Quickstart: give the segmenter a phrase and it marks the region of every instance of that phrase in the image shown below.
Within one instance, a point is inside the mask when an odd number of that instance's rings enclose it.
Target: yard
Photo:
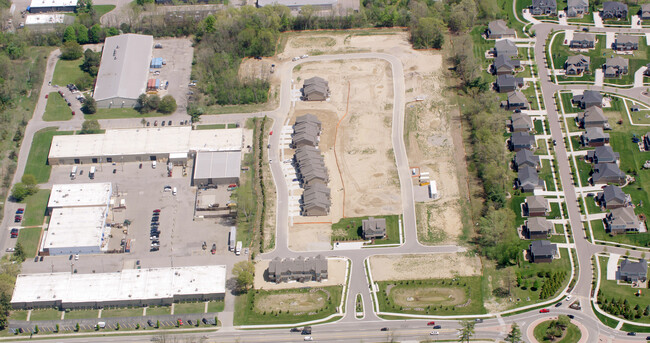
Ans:
[[[171,307],[169,306],[156,306],[154,307],[147,307],[147,311],[146,313],[148,316],[167,315],[171,314]]]
[[[585,162],[582,156],[577,156],[576,158],[576,162],[578,171],[578,175],[580,179],[581,184],[583,187],[589,185],[589,179],[591,176],[592,169],[592,165],[589,163]]]
[[[545,181],[546,189],[548,191],[555,191],[554,177],[554,173],[552,171],[549,160],[546,160],[542,163],[543,165],[538,175],[540,179]]]
[[[603,221],[599,219],[600,220],[592,220],[591,223],[594,239],[597,240],[606,241],[614,243],[619,243],[639,246],[646,247],[650,246],[650,233],[647,232],[643,233],[631,233],[615,235],[612,235],[606,232]]]
[[[98,316],[99,311],[97,310],[72,310],[65,313],[65,319],[88,319],[97,318]]]
[[[191,302],[187,303],[178,303],[174,304],[174,314],[181,314],[200,313],[204,313],[205,311],[205,303],[203,302]]]
[[[32,143],[26,165],[24,174],[31,174],[35,176],[38,183],[45,183],[49,180],[51,168],[47,163],[47,159],[53,135],[70,135],[74,133],[70,131],[56,131],[56,128],[46,128],[39,131],[34,134]]]
[[[40,309],[38,310],[33,310],[30,317],[30,321],[56,320],[60,320],[61,316],[61,312],[57,309]]]
[[[42,228],[40,227],[33,228],[26,228],[20,229],[19,235],[17,240],[22,246],[25,253],[26,258],[28,259],[36,256]]]
[[[225,304],[223,300],[219,300],[221,301],[210,301],[208,304],[208,311],[209,313],[218,312],[222,312],[224,309]]]
[[[643,312],[650,303],[650,297],[644,288],[643,292],[637,292],[640,290],[629,285],[623,284],[619,285],[616,280],[607,280],[607,264],[608,258],[604,257],[598,257],[600,265],[600,286],[597,299],[601,309],[606,310],[607,304],[612,302],[615,299],[621,302],[626,302],[629,304],[629,308],[636,314],[639,308]],[[641,314],[643,315],[629,319],[627,319],[642,323],[650,323],[650,316]],[[617,315],[617,313],[610,313],[613,311],[606,311],[613,315]]]
[[[377,282],[379,289],[377,295],[380,311],[387,312],[396,312],[427,315],[431,314],[440,315],[482,314],[487,312],[483,306],[483,297],[481,287],[477,286],[481,283],[481,276],[459,277],[452,279],[436,279],[401,281],[387,281]]]
[[[564,110],[564,113],[575,113],[582,112],[585,110],[583,110],[578,107],[573,105],[572,102],[573,94],[570,92],[561,92],[560,95],[562,103],[562,106]]]
[[[234,325],[277,324],[289,324],[321,319],[335,313],[340,304],[342,293],[342,286],[329,286],[331,287],[293,289],[269,291],[261,290],[251,290],[246,294],[237,297],[235,305]]]
[[[522,205],[525,201],[526,196],[517,195],[513,195],[510,199],[509,201],[510,207],[515,214],[515,223],[516,227],[518,227],[524,224],[524,223],[527,218],[526,217],[522,217]]]
[[[347,241],[362,240],[362,220],[368,219],[367,215],[366,217],[342,218],[339,222],[332,224],[332,234],[331,238],[332,242],[341,241]],[[397,244],[400,242],[399,237],[399,232],[398,215],[389,215],[385,216],[373,216],[376,218],[386,218],[386,239],[375,239],[373,244]]]
[[[143,308],[139,307],[135,307],[131,308],[117,308],[103,309],[101,314],[102,318],[119,317],[141,317],[143,314]]]
[[[600,207],[596,202],[594,197],[585,197],[584,200],[588,210],[589,214],[601,213],[603,212]]]
[[[25,211],[22,224],[24,226],[39,226],[43,225],[44,218],[48,201],[49,200],[50,190],[48,189],[39,189],[37,193],[27,197],[25,201]]]
[[[46,108],[43,118],[44,121],[66,121],[72,119],[72,112],[65,99],[60,95],[56,92],[51,92],[48,96]]]
[[[69,84],[73,84],[86,73],[80,68],[84,58],[80,58],[76,60],[68,60],[58,59],[54,72],[52,80],[52,84],[64,87]],[[53,92],[57,95],[59,93]]]

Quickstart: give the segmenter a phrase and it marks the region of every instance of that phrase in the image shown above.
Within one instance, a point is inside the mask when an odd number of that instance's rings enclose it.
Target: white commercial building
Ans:
[[[75,11],[77,6],[78,0],[32,0],[30,6],[26,9],[31,13],[54,12],[71,12]]]
[[[67,184],[53,184],[48,203],[48,209],[68,207],[108,207],[112,193],[112,185],[109,181],[102,183],[89,183]]]
[[[153,41],[153,36],[134,34],[124,34],[116,36],[108,37],[105,41],[93,96],[99,108],[129,108],[135,106],[138,97],[146,91],[150,62],[152,57]]]
[[[226,266],[221,265],[139,269],[125,269],[120,272],[87,274],[53,273],[18,275],[11,303],[15,309],[54,307],[65,309],[94,308],[117,306],[137,306],[168,305],[174,302],[185,301],[205,301],[223,299],[225,294]]]
[[[232,151],[230,152],[197,152],[195,160],[194,166],[193,185],[200,187],[216,186],[220,185],[238,184],[241,170],[241,151]]]
[[[41,250],[44,255],[92,254],[101,253],[104,246],[104,237],[109,234],[106,225],[107,211],[109,210],[105,207],[81,207],[59,208],[52,210],[50,221],[46,232],[42,241]]]
[[[33,14],[25,16],[25,25],[29,26],[32,25],[48,26],[52,26],[56,24],[72,24],[74,21],[74,17],[71,15],[59,14]]]
[[[193,154],[199,151],[240,151],[243,144],[243,132],[242,128],[214,130],[194,130],[186,125],[177,127],[126,129],[107,130],[104,134],[54,136],[49,152],[48,161],[50,165],[125,162],[134,162],[168,160],[172,154],[181,153]]]

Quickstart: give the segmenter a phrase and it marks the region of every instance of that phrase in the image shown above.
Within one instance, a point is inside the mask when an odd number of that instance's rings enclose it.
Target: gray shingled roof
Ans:
[[[588,158],[592,160],[596,163],[616,163],[619,159],[620,153],[614,152],[611,146],[598,146],[593,150],[588,152]]]
[[[508,74],[504,74],[502,75],[498,75],[496,82],[499,87],[515,87],[515,88],[519,86],[519,84],[523,83],[523,78],[513,76],[513,75]]]
[[[535,138],[534,135],[531,135],[527,132],[516,132],[512,134],[511,139],[511,144],[514,146],[534,146],[535,142]]]
[[[580,54],[576,55],[568,56],[566,62],[567,66],[574,65],[589,65],[590,63],[590,58],[591,57]]]
[[[495,42],[495,50],[497,54],[497,56],[517,56],[518,54],[518,50],[515,43],[512,40],[508,39],[502,39]]]
[[[640,224],[636,215],[632,207],[619,207],[621,208],[612,209],[610,213],[607,215],[606,219],[610,224],[611,226],[618,227],[639,228]]]
[[[599,163],[594,165],[594,171],[595,171],[592,175],[593,182],[596,183],[602,179],[621,178],[625,178],[625,173],[621,171],[617,164],[613,163]]]
[[[289,273],[290,274],[296,273],[297,274],[306,274],[313,271],[316,274],[327,273],[328,268],[327,259],[320,255],[315,257],[305,258],[301,256],[294,259],[292,258],[281,259],[277,257],[269,262],[269,273],[278,276]]]
[[[609,138],[609,134],[605,133],[604,132],[602,128],[598,127],[591,127],[586,129],[584,133],[582,134],[585,140],[590,141],[598,140],[607,139]]]
[[[549,233],[553,231],[553,223],[543,217],[532,217],[527,220],[526,225],[528,232],[533,233]]]
[[[629,60],[619,56],[616,56],[612,58],[607,58],[605,63],[604,66],[607,67],[611,67],[621,69],[630,67],[629,66]]]
[[[521,91],[517,90],[513,92],[509,92],[507,95],[508,102],[511,104],[527,104],[527,100],[525,96]]]
[[[608,185],[602,190],[604,191],[598,194],[602,201],[606,203],[625,203],[627,199],[627,196],[622,190],[619,186],[612,185]]]
[[[607,118],[604,114],[603,110],[599,107],[595,106],[588,107],[584,112],[579,113],[577,117],[578,121],[583,122],[585,126],[589,126],[591,124],[601,123],[603,124],[608,122]]]
[[[296,121],[295,122],[294,127],[303,123],[309,123],[317,125],[319,131],[322,127],[322,123],[321,122],[315,115],[311,114],[307,114],[300,116],[296,117]]]
[[[621,263],[620,268],[620,273],[628,275],[632,274],[633,275],[638,275],[644,278],[647,274],[648,267],[646,259],[640,259],[639,262],[633,262],[625,258]]]
[[[639,36],[635,36],[626,34],[619,34],[616,38],[615,43],[618,44],[637,44],[638,46],[639,40]]]
[[[557,249],[557,245],[552,243],[547,240],[538,240],[532,242],[529,247],[530,252],[533,256],[542,257],[546,256],[550,257],[554,256]]]
[[[524,129],[528,130],[533,128],[533,124],[532,119],[527,114],[521,113],[513,113],[511,117],[513,130]]]
[[[608,12],[627,11],[628,9],[627,5],[619,2],[615,2],[609,1],[611,2],[604,2],[603,5],[603,12]]]
[[[526,199],[526,203],[529,210],[529,211],[534,210],[532,211],[536,212],[536,210],[542,210],[547,211],[548,209],[548,200],[547,200],[542,196],[527,196]]]
[[[488,27],[489,30],[492,34],[497,35],[503,35],[514,34],[514,30],[509,28],[508,29],[507,23],[503,20],[499,19],[491,22],[489,22]]]
[[[531,150],[527,149],[523,149],[518,151],[517,151],[515,155],[515,163],[518,167],[520,166],[527,165],[536,167],[540,165],[540,160],[539,156],[535,155],[534,154]]]
[[[595,42],[595,35],[590,33],[575,33],[573,36],[572,41],[577,41],[581,42],[584,41],[591,42]]]
[[[524,166],[518,170],[518,179],[520,187],[525,189],[534,188],[538,187],[543,185],[543,181],[539,179],[538,173],[536,169],[528,166]]]
[[[519,68],[521,64],[521,60],[513,60],[512,61],[511,56],[499,55],[494,59],[493,66],[494,70],[498,70],[504,68],[508,70],[513,71],[517,68]]]
[[[365,236],[371,236],[377,234],[386,234],[386,218],[379,218],[369,217],[368,219],[362,220],[362,229]]]

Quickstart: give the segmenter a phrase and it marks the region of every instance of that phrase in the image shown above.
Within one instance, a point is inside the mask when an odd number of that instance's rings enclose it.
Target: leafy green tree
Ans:
[[[76,42],[77,40],[76,32],[73,26],[67,26],[64,32],[63,41],[66,42]]]
[[[85,100],[81,108],[82,111],[86,114],[92,114],[96,113],[97,110],[96,103],[95,99],[88,94],[86,95],[85,96]]]
[[[88,119],[90,120],[85,120],[82,125],[82,129],[79,134],[90,134],[97,133],[101,132],[101,127],[99,123],[96,119]]]
[[[417,20],[412,24],[410,32],[411,32],[411,42],[415,48],[433,48],[438,49],[442,47],[444,43],[444,33],[446,29],[441,19],[436,17],[425,17]]]
[[[83,52],[82,48],[77,42],[73,41],[67,41],[69,42],[65,42],[61,48],[61,58],[65,60],[74,60],[78,59],[82,56]]]
[[[458,329],[459,337],[459,342],[470,342],[472,336],[474,336],[475,331],[474,326],[475,328],[475,322],[471,321],[463,321],[460,323],[462,328]]]
[[[7,45],[6,50],[8,57],[13,60],[19,59],[23,57],[25,52],[25,43],[20,41],[12,41]]]
[[[567,328],[570,323],[570,318],[566,315],[559,315],[557,320],[556,322],[558,327],[559,327],[563,330]]]
[[[177,106],[175,99],[170,95],[165,95],[162,99],[158,108],[159,112],[167,114],[172,113],[176,110]]]
[[[254,273],[255,271],[253,262],[248,261],[240,261],[233,266],[232,272],[235,278],[237,285],[237,289],[241,292],[246,293],[250,287],[252,287],[254,280]]]
[[[26,258],[25,252],[21,243],[19,242],[17,242],[14,249],[13,258],[16,261],[23,262]]]
[[[21,202],[26,198],[31,195],[35,194],[38,190],[37,186],[31,185],[27,185],[21,182],[22,183],[16,183],[13,188],[12,191],[11,195],[13,199],[17,202]]]
[[[21,182],[26,185],[29,186],[35,186],[37,183],[36,177],[34,175],[30,174],[24,174],[21,178]]]
[[[101,58],[101,52],[95,52],[90,49],[86,49],[84,52],[84,60],[81,66],[82,70],[94,77],[97,75]]]
[[[75,24],[75,29],[77,37],[77,42],[80,44],[86,44],[89,42],[88,29],[87,27],[81,24]]]
[[[100,24],[96,24],[91,27],[91,28],[88,34],[90,43],[99,43],[101,39],[102,30]]]
[[[149,112],[153,111],[158,110],[159,106],[160,106],[161,100],[160,96],[156,94],[152,94],[147,97],[147,106],[149,109],[148,113]]]
[[[509,343],[518,343],[522,342],[522,336],[521,331],[517,323],[513,323],[511,326],[511,330],[510,331],[506,337],[505,341]]]
[[[463,0],[458,3],[452,6],[449,16],[448,25],[450,30],[454,32],[461,32],[465,31],[469,28],[474,26],[477,15],[477,8],[476,3],[472,0]]]
[[[136,109],[141,113],[146,113],[149,111],[149,107],[147,106],[148,100],[148,98],[146,94],[141,94],[136,101]]]
[[[75,327],[75,331],[78,332],[80,331],[80,324],[78,323],[76,323]]]

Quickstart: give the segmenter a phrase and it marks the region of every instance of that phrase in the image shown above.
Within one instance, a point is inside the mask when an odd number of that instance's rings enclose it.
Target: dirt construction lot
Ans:
[[[302,283],[298,282],[284,283],[277,284],[272,282],[265,281],[270,260],[264,260],[258,261],[255,265],[255,272],[254,289],[260,289],[269,290],[290,289],[308,287],[322,287],[339,285],[343,285],[345,281],[347,267],[347,263],[345,259],[333,258],[328,258],[328,280],[321,282],[310,282]]]
[[[420,279],[452,278],[459,276],[473,276],[481,274],[481,263],[479,257],[470,257],[463,253],[453,253],[449,254],[419,254],[397,255],[378,255],[370,257],[370,263],[373,281],[415,280]]]

